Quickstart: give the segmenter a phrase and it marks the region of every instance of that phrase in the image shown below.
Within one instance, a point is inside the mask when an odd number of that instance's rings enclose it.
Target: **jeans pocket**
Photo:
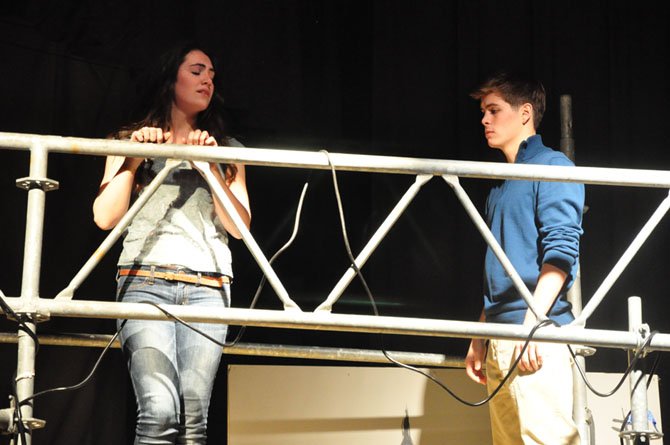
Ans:
[[[132,291],[142,290],[142,289],[152,285],[153,283],[149,277],[142,277],[130,276],[124,275],[126,276],[119,276],[117,280],[117,284],[116,301],[121,301],[122,296]]]

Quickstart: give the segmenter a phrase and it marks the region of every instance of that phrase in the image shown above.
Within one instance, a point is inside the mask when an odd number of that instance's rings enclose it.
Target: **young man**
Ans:
[[[573,320],[570,304],[566,301],[566,292],[572,284],[576,273],[584,198],[583,184],[571,183],[506,180],[491,190],[486,205],[487,222],[497,240],[532,294],[536,308],[561,325]],[[579,444],[579,436],[572,418],[572,361],[565,344],[530,343],[510,380],[489,404],[494,445],[529,444]],[[545,91],[540,83],[501,74],[487,80],[471,96],[480,101],[485,136],[490,147],[500,149],[508,163],[573,166],[572,162],[562,154],[544,146],[540,135],[536,133],[545,109]],[[538,322],[489,247],[485,259],[484,306],[479,321],[522,324],[530,328]],[[466,358],[466,372],[476,382],[487,385],[489,393],[496,388],[522,349],[524,341],[490,340],[487,347],[485,340],[473,339]],[[486,374],[482,369],[486,359]]]

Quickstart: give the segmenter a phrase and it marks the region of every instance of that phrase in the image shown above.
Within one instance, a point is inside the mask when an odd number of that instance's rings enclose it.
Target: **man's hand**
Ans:
[[[485,385],[487,381],[486,374],[482,371],[486,356],[486,344],[485,340],[479,339],[472,339],[468,352],[465,359],[465,366],[467,375],[474,381],[480,384]]]
[[[543,357],[541,351],[541,345],[531,341],[523,354],[518,364],[518,370],[522,372],[531,373],[538,371],[542,366]],[[518,342],[515,346],[512,361],[513,362],[520,354],[525,342]]]
[[[541,268],[537,283],[533,297],[536,308],[543,314],[547,314],[554,303],[567,278],[567,272],[549,263],[544,263]],[[541,350],[542,346],[531,341],[518,364],[518,370],[522,372],[532,373],[537,371],[542,367],[543,358]],[[527,328],[531,328],[537,323],[537,319],[529,308],[526,313],[523,325]],[[519,356],[525,342],[518,342],[515,346],[514,352],[512,360],[514,360]]]

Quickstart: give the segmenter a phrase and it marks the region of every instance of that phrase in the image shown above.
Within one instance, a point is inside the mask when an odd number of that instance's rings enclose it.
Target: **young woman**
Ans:
[[[119,261],[117,301],[228,307],[230,303],[231,255],[227,245],[227,234],[240,239],[240,234],[198,170],[190,164],[173,170],[128,227]],[[135,444],[205,444],[207,416],[211,392],[221,356],[220,347],[184,326],[170,321],[129,320],[120,334],[136,396],[138,409]],[[210,146],[214,150],[218,144],[239,145],[237,141],[223,134],[223,120],[215,109],[217,100],[214,84],[215,71],[211,58],[203,51],[192,44],[182,44],[164,55],[151,87],[142,91],[150,98],[140,122],[119,132],[118,137],[135,142],[162,144],[171,143]],[[132,199],[165,164],[164,158],[150,160],[109,156],[93,210],[95,223],[104,230],[112,229],[126,212]],[[243,164],[219,165],[212,162],[209,167],[248,228],[251,217]],[[225,325],[194,323],[197,327],[223,343],[227,329]]]

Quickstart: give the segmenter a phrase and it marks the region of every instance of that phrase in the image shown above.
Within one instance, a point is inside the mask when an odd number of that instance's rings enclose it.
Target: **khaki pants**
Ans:
[[[580,445],[578,430],[572,418],[573,400],[573,386],[572,359],[565,344],[540,343],[539,347],[543,357],[542,367],[536,373],[520,373],[516,370],[501,390],[489,403],[493,440],[494,445],[528,445],[532,444],[557,445]],[[491,340],[489,344],[486,364],[487,384],[489,393],[494,390],[507,373],[513,360],[515,341]]]

